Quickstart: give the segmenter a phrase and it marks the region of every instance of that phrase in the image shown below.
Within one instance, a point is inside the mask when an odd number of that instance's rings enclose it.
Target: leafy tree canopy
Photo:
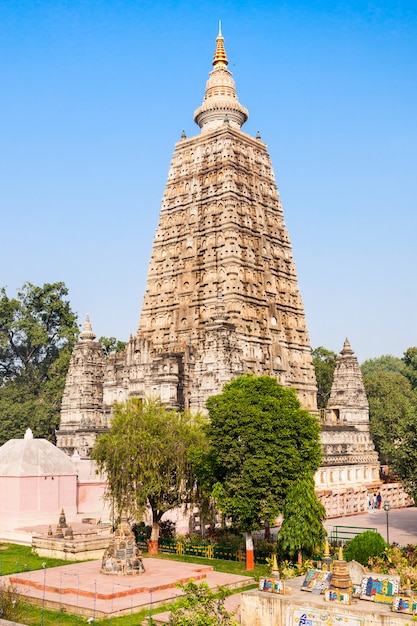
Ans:
[[[408,379],[402,374],[380,370],[369,376],[364,376],[363,380],[369,403],[370,417],[370,430],[376,449],[379,453],[381,462],[388,462],[395,456],[400,437],[400,424],[414,411],[415,395]]]
[[[192,419],[188,414],[169,410],[161,402],[154,400],[131,399],[127,403],[114,404],[114,413],[109,431],[99,437],[92,451],[92,458],[97,461],[99,470],[107,475],[109,495],[114,501],[119,514],[123,511],[131,517],[139,519],[148,503],[152,509],[153,523],[152,540],[157,540],[159,533],[159,523],[163,514],[171,509],[192,501],[195,493],[195,480],[190,459],[192,448],[203,445],[204,435],[197,418]]]
[[[398,439],[392,461],[393,467],[410,496],[417,502],[417,411],[413,410],[400,423],[397,433]]]
[[[17,298],[9,298],[4,287],[0,291],[0,382],[3,384],[9,380],[14,379],[24,370],[33,372],[34,376],[41,381],[47,377],[50,366],[58,356],[62,348],[75,341],[79,331],[76,316],[71,310],[69,302],[65,299],[69,293],[63,282],[46,284],[42,287],[37,287],[28,282],[18,291]]]
[[[236,379],[225,385],[221,394],[209,398],[207,404],[210,420],[206,428],[211,447],[210,458],[214,488],[213,492],[219,507],[227,517],[232,518],[234,524],[245,533],[260,527],[262,521],[272,521],[280,511],[289,488],[300,477],[312,476],[320,465],[321,455],[318,420],[302,408],[294,390],[280,386],[273,377],[246,375]]]
[[[361,371],[363,376],[369,377],[379,373],[380,372],[386,372],[396,374],[404,374],[405,365],[402,359],[388,354],[380,357],[365,360],[361,365]]]
[[[409,380],[414,390],[417,388],[417,347],[409,347],[405,352],[402,360],[405,366],[404,370],[404,374]]]
[[[59,411],[71,350],[79,332],[76,315],[72,311],[67,299],[68,291],[63,282],[50,284],[46,283],[41,288],[26,282],[18,292],[16,298],[9,298],[4,287],[0,291],[0,444],[14,437],[21,437],[29,426],[35,435],[54,440],[54,431],[59,422]]]
[[[318,408],[326,408],[330,393],[333,380],[337,357],[336,353],[321,346],[312,350],[312,358],[315,371],[317,386],[317,402]]]
[[[118,340],[114,337],[100,337],[99,340],[104,352],[107,357],[113,354],[118,354],[124,351],[126,346],[126,342]]]

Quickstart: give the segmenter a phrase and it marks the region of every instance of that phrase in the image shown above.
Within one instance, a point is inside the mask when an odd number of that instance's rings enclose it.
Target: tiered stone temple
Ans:
[[[304,407],[316,411],[316,385],[305,318],[290,241],[267,147],[259,135],[254,138],[241,131],[249,113],[238,99],[220,31],[202,106],[195,111],[194,119],[201,129],[199,136],[188,138],[183,135],[175,147],[154,241],[142,311],[136,336],[130,338],[124,353],[104,362],[88,321],[72,356],[63,400],[61,425],[57,435],[57,445],[70,454],[77,452],[84,458],[88,458],[96,433],[105,428],[112,403],[132,397],[157,396],[171,407],[202,411],[208,397],[221,391],[223,384],[246,372],[275,376],[282,385],[295,388]]]
[[[347,338],[337,360],[330,396],[322,420],[321,436],[323,455],[322,466],[316,476],[316,485],[319,492],[330,494],[336,489],[343,490],[363,489],[367,500],[367,491],[379,490],[380,482],[378,457],[370,434],[369,417],[369,406],[362,378],[361,369]],[[359,512],[352,507],[352,513]]]

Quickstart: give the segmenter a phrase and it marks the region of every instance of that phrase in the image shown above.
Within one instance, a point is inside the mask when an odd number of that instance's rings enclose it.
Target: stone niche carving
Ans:
[[[113,537],[104,553],[102,560],[102,566],[100,572],[109,575],[136,575],[143,574],[145,571],[141,552],[136,543],[135,536],[126,517],[123,516],[119,525],[115,532]]]

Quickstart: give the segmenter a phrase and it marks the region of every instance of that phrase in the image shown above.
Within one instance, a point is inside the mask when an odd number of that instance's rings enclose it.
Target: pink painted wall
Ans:
[[[85,513],[98,515],[103,518],[103,514],[107,520],[109,516],[105,514],[108,510],[108,503],[104,498],[106,487],[106,483],[103,481],[90,481],[86,482],[78,481],[78,492],[77,505],[78,513],[81,514]]]
[[[57,525],[60,513],[63,508],[69,523],[83,517],[91,517],[105,521],[110,520],[109,509],[109,503],[105,499],[106,483],[102,480],[91,480],[77,481],[77,475],[70,475],[0,476],[0,530],[14,530],[18,528],[31,527],[43,524]]]
[[[33,525],[46,523],[50,524],[57,523],[61,509],[64,508],[68,519],[75,519],[77,511],[76,505],[77,499],[77,480],[76,475],[63,475],[61,476],[23,476],[19,477],[5,476],[0,476],[0,527],[13,529],[30,524]]]

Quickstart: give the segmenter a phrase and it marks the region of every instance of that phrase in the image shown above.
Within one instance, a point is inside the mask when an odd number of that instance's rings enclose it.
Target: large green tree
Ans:
[[[317,386],[317,404],[319,409],[325,409],[329,398],[334,375],[337,357],[336,353],[321,346],[312,350],[312,358],[315,371]]]
[[[293,483],[289,489],[283,507],[283,522],[278,535],[278,549],[280,554],[291,559],[297,558],[301,565],[303,553],[308,556],[312,556],[321,546],[327,534],[322,522],[326,519],[326,509],[316,497],[314,479],[308,475]]]
[[[408,379],[401,374],[382,370],[376,372],[370,376],[364,376],[363,380],[369,403],[370,417],[370,431],[381,462],[390,464],[396,453],[401,435],[400,431],[402,423],[414,410],[415,402],[415,394]]]
[[[40,287],[26,282],[13,299],[8,296],[4,287],[0,291],[0,444],[14,437],[21,437],[29,426],[35,435],[54,440],[54,432],[59,422],[59,411],[71,350],[79,332],[76,315],[72,311],[67,299],[68,291],[63,282],[51,284],[47,283]]]
[[[156,551],[159,534],[159,525],[163,514],[169,510],[194,501],[196,490],[196,485],[191,460],[193,450],[204,445],[203,431],[197,418],[191,418],[189,414],[169,410],[159,401],[147,399],[132,399],[124,403],[114,404],[114,412],[109,431],[98,438],[91,455],[98,465],[98,470],[107,476],[109,498],[113,500],[119,515],[123,511],[130,517],[139,519],[148,504],[152,513],[152,531],[151,538],[152,546]]]
[[[413,389],[417,389],[417,347],[409,347],[405,352],[402,359],[405,367],[403,373],[409,380],[413,388]]]
[[[395,444],[392,456],[392,462],[393,468],[406,488],[409,494],[416,500],[417,498],[417,347],[410,347],[404,353],[402,360],[404,367],[404,373],[413,391],[411,396],[408,388],[404,401],[407,401],[407,410],[399,421],[395,436]]]
[[[405,365],[403,359],[387,354],[380,357],[365,360],[361,365],[361,371],[363,376],[372,376],[381,372],[385,372],[397,374],[404,374]]]
[[[415,409],[403,419],[398,430],[398,441],[392,461],[394,471],[399,476],[400,480],[404,485],[407,491],[412,498],[417,502],[417,413]]]
[[[210,454],[212,473],[213,494],[219,508],[246,536],[247,556],[247,568],[253,567],[253,550],[252,531],[260,527],[263,522],[272,522],[281,510],[290,486],[302,477],[311,477],[320,466],[321,452],[318,419],[302,408],[294,390],[280,386],[273,377],[246,375],[236,379],[225,385],[221,394],[209,398],[207,404],[210,420],[206,428],[211,447]]]

